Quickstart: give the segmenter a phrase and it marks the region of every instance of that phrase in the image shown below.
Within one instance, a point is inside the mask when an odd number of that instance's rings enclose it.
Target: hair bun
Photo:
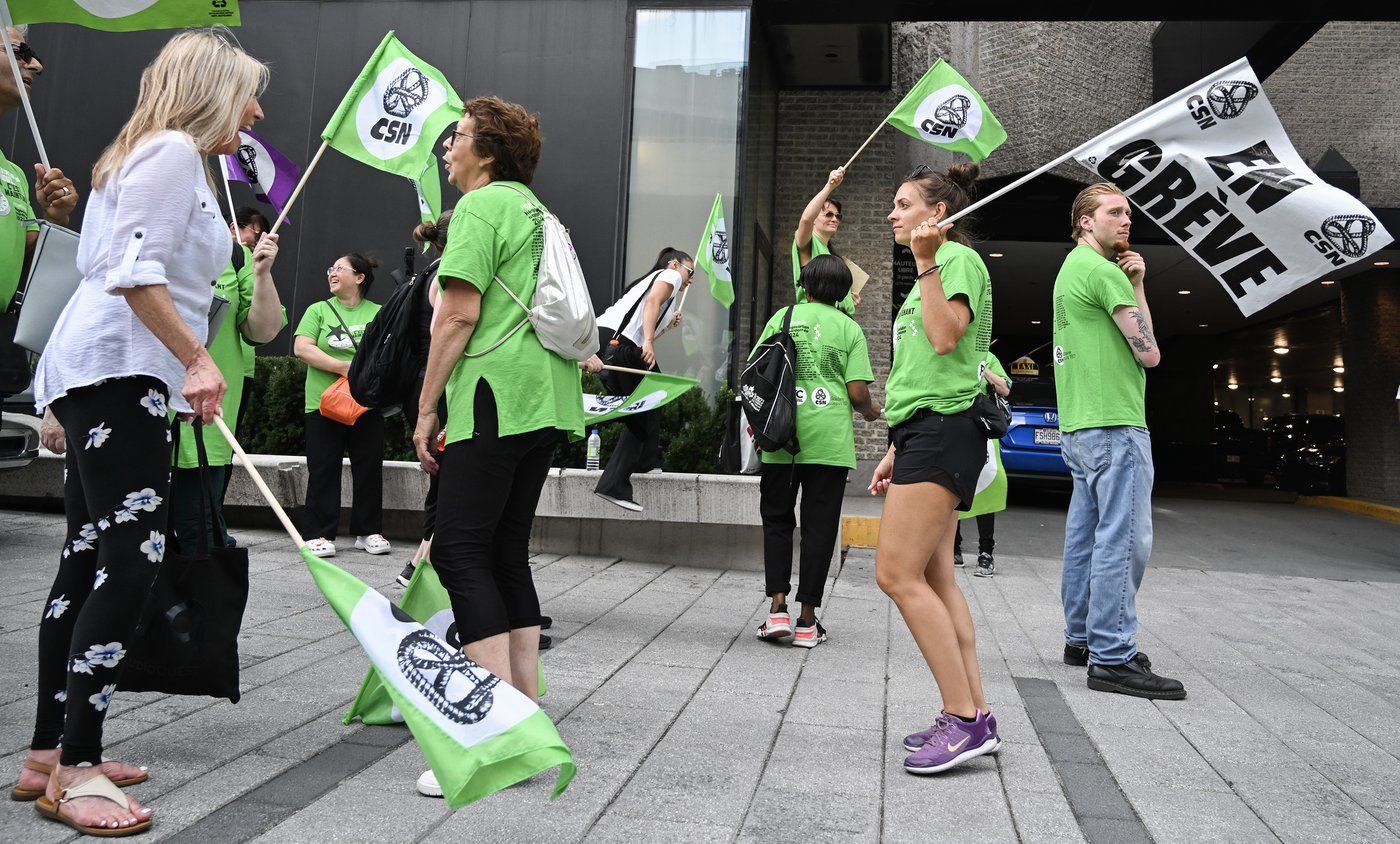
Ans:
[[[412,236],[415,241],[422,243],[435,243],[438,239],[438,227],[434,221],[420,223],[413,231]]]
[[[372,256],[364,256],[364,259],[368,266],[372,268],[379,266],[379,262],[376,257]]]
[[[975,193],[975,183],[980,173],[980,166],[976,163],[971,162],[952,165],[948,171],[948,178],[964,190],[971,196]]]

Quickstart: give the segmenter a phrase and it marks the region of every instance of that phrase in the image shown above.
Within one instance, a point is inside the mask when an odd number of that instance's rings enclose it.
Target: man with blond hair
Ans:
[[[1154,674],[1149,660],[1132,639],[1137,631],[1136,597],[1152,547],[1151,496],[1154,473],[1150,439],[1145,420],[1145,370],[1161,361],[1144,287],[1145,262],[1128,244],[1132,210],[1125,196],[1111,183],[1098,183],[1083,190],[1076,198],[1071,213],[1073,248],[1058,273],[1053,292],[1053,354],[1064,459],[1072,472],[1073,492],[1066,523],[1062,591],[1066,626],[1064,660],[1068,665],[1088,666],[1088,688],[1154,699],[1183,699],[1187,694],[1179,681]]]

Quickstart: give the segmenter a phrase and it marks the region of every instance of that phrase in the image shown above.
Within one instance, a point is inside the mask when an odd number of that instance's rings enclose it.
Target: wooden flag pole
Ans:
[[[322,144],[304,172],[301,178],[276,219],[268,234],[275,234],[287,215],[288,211],[298,197],[310,175],[328,146],[328,142],[323,140]]]
[[[605,364],[602,368],[605,370],[646,376],[655,373],[651,371]]]
[[[681,294],[673,319],[682,315],[685,300],[691,285],[686,285]],[[670,331],[672,326],[669,324],[663,327],[661,331],[656,334],[656,340]]]
[[[289,517],[259,474],[248,456],[239,444],[221,416],[215,415],[214,423],[229,443],[234,452],[239,456],[243,466],[249,473],[261,493],[299,549],[305,546],[305,541],[293,525]]]
[[[230,182],[227,176],[227,165],[223,155],[216,156],[225,191],[230,217],[230,234],[235,243],[241,243],[238,233],[237,216],[232,195]]]
[[[882,121],[861,146],[856,151],[846,163],[843,167],[843,169],[849,168],[851,164],[874,138],[884,126],[888,117]]]

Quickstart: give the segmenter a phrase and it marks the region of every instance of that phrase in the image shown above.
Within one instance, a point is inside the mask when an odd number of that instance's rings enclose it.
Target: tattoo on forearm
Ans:
[[[1136,324],[1140,336],[1135,336],[1130,339],[1131,343],[1139,353],[1148,353],[1155,347],[1155,339],[1146,319],[1139,310],[1133,310],[1128,313]]]

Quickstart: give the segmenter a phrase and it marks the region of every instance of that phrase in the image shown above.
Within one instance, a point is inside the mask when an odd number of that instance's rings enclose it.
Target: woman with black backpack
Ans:
[[[631,284],[621,298],[598,317],[601,350],[599,356],[603,364],[647,371],[658,371],[654,343],[663,326],[674,327],[680,323],[679,295],[694,277],[694,260],[690,255],[671,246],[660,251],[652,270]],[[623,420],[626,427],[606,465],[594,494],[626,509],[639,512],[644,508],[635,501],[631,480],[632,474],[661,468],[659,447],[660,415],[655,411],[628,415]],[[626,397],[636,389],[643,377],[638,374],[603,370],[601,377],[610,394]]]

